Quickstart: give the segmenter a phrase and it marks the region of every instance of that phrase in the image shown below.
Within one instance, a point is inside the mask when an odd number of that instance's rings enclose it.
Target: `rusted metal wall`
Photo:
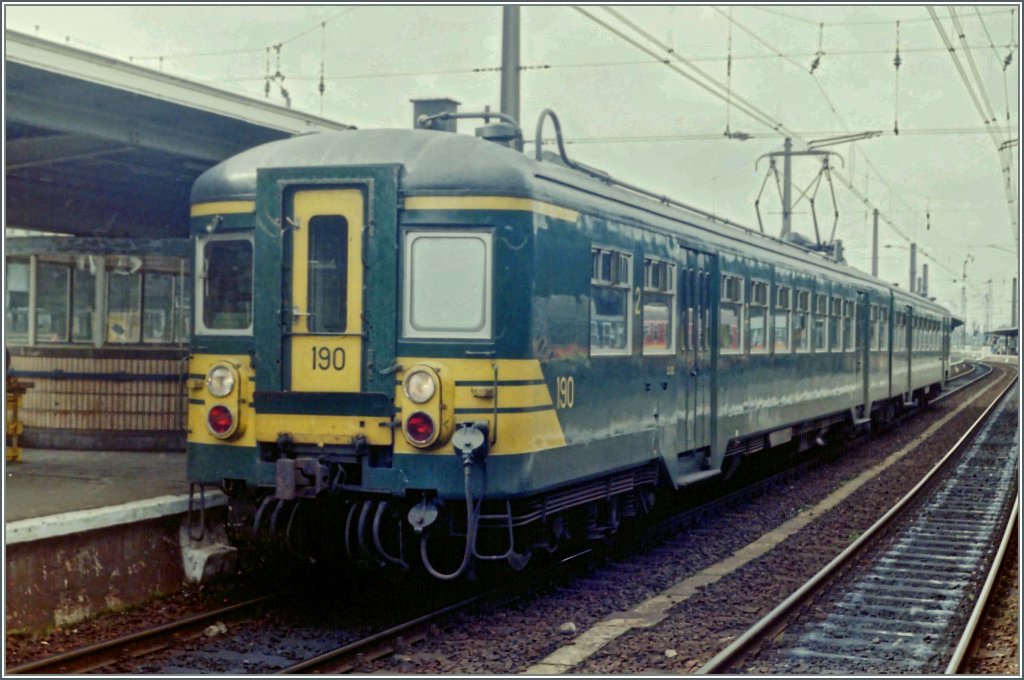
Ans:
[[[25,428],[24,445],[30,447],[107,448],[113,450],[134,450],[150,448],[180,448],[184,446],[187,408],[185,350],[161,350],[148,353],[144,350],[12,348],[10,374],[25,382],[32,383],[21,404],[21,418]]]

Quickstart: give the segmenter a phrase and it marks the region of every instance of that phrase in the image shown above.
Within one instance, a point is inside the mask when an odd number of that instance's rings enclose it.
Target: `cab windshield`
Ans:
[[[197,256],[199,277],[197,283],[200,303],[197,307],[198,317],[197,331],[216,334],[227,332],[252,332],[252,310],[253,250],[251,238],[228,237],[212,237],[199,243]]]

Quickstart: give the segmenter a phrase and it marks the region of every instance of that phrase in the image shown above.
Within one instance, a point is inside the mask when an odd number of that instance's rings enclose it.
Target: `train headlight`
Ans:
[[[209,410],[207,416],[207,426],[211,434],[215,437],[223,439],[228,437],[235,432],[237,424],[235,417],[231,410],[227,407],[223,405],[216,405]]]
[[[404,383],[404,389],[407,397],[415,403],[420,404],[427,402],[433,397],[437,389],[437,385],[433,376],[427,370],[414,370],[406,376]]]
[[[405,430],[408,437],[413,444],[417,446],[427,446],[433,442],[436,438],[436,427],[432,418],[427,414],[421,411],[418,411],[411,414],[405,421]]]
[[[235,386],[235,373],[231,368],[223,364],[218,364],[211,368],[207,376],[206,382],[209,392],[214,396],[219,398],[229,395]]]

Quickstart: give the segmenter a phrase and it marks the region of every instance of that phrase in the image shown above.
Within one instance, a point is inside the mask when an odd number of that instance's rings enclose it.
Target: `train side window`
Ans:
[[[888,331],[889,309],[883,306],[879,308],[879,323],[878,342],[877,346],[879,351],[887,351],[889,347],[888,342]]]
[[[712,322],[711,295],[711,274],[705,271],[700,277],[700,285],[699,292],[700,296],[699,307],[699,312],[700,316],[698,326],[698,346],[702,351],[706,351],[710,349],[711,341]]]
[[[643,354],[666,354],[675,352],[674,314],[675,304],[675,265],[667,262],[644,258],[644,280],[642,316],[643,330]]]
[[[680,280],[681,286],[679,294],[681,315],[680,321],[681,325],[679,347],[680,351],[696,350],[697,325],[698,321],[699,296],[695,271],[691,268],[682,269]]]
[[[816,301],[814,312],[813,341],[814,352],[820,352],[827,351],[827,329],[828,307],[828,297],[824,294],[817,294],[815,299]]]
[[[810,292],[805,290],[797,290],[795,296],[795,300],[792,331],[794,349],[798,352],[807,352],[810,348]]]
[[[843,317],[843,331],[844,351],[853,351],[856,344],[856,303],[846,299],[843,303],[844,314]]]
[[[750,284],[750,302],[748,308],[748,324],[751,353],[767,353],[769,348],[767,335],[768,325],[768,283],[754,280]]]
[[[591,308],[591,355],[627,355],[631,353],[632,259],[628,254],[603,248],[592,248]]]
[[[774,348],[776,353],[787,353],[790,349],[790,326],[791,304],[790,300],[791,290],[788,286],[776,285],[775,307],[773,321]]]
[[[842,351],[842,336],[843,328],[842,324],[843,308],[842,299],[838,297],[831,297],[831,311],[829,319],[829,327],[830,351]]]
[[[490,339],[491,335],[492,273],[491,257],[492,237],[488,232],[441,232],[411,231],[406,233],[404,242],[403,331],[406,338]]]
[[[743,306],[744,278],[723,274],[719,318],[719,348],[723,354],[736,354],[743,352]]]
[[[868,335],[868,347],[869,351],[875,350],[877,347],[878,329],[879,318],[878,313],[878,306],[872,303],[869,308]]]

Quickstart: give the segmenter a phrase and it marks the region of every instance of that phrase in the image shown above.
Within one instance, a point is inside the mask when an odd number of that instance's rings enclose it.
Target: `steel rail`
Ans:
[[[756,642],[760,640],[799,605],[804,603],[842,567],[850,563],[873,538],[881,532],[930,482],[977,432],[1016,382],[1018,377],[1011,373],[1007,384],[985,410],[933,468],[905,495],[874,524],[866,530],[834,559],[775,608],[695,672],[700,675],[723,673],[731,663],[748,651]]]
[[[989,603],[991,594],[998,575],[1002,569],[1004,557],[1008,546],[1016,532],[1020,498],[1019,492],[1013,504],[1013,508],[993,563],[964,632],[944,673],[948,675],[965,672],[963,667],[973,654],[975,647],[978,630],[978,625]]]
[[[136,646],[145,646],[147,651],[155,651],[166,646],[162,641],[176,635],[188,634],[204,628],[212,622],[229,617],[236,617],[267,602],[272,598],[268,595],[151,628],[36,660],[13,668],[6,669],[6,673],[11,675],[24,674],[42,675],[83,673],[101,668],[119,660],[122,654]]]

